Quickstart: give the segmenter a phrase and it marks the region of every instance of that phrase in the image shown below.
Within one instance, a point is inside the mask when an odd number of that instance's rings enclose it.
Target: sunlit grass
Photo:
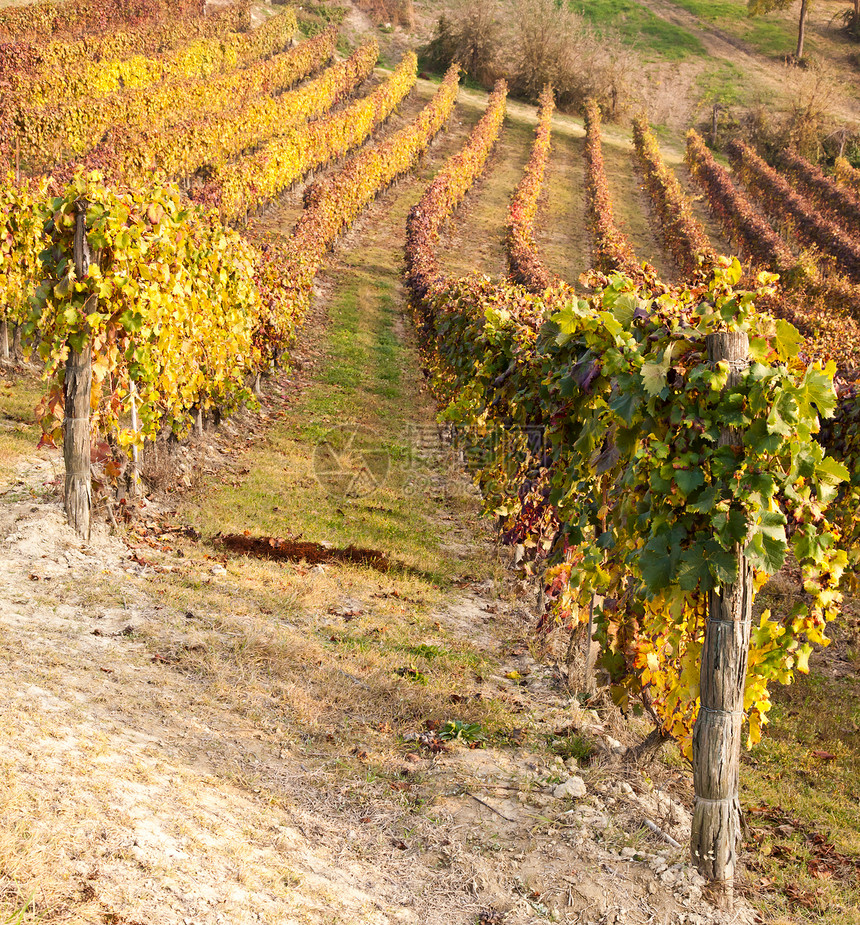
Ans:
[[[808,676],[801,676],[789,687],[774,686],[774,707],[762,741],[745,756],[741,770],[741,796],[743,805],[753,810],[748,817],[756,837],[744,845],[752,898],[769,914],[789,915],[796,921],[850,925],[860,923],[860,722],[860,680],[855,673],[834,676],[824,657]],[[854,862],[835,870],[826,863],[832,850]],[[775,819],[754,811],[761,806]]]
[[[620,36],[624,42],[636,48],[648,59],[662,58],[674,61],[694,56],[706,56],[706,50],[701,41],[689,31],[656,15],[645,6],[635,0],[570,0],[570,8],[582,15],[599,29],[606,29]]]

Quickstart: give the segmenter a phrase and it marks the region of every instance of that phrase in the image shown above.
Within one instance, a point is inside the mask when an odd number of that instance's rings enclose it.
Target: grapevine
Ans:
[[[616,227],[602,152],[601,135],[601,114],[597,103],[589,99],[585,108],[586,143],[585,150],[589,226],[594,239],[593,267],[602,272],[620,271],[635,279],[644,279],[643,274],[650,275],[638,264],[629,239]]]
[[[47,105],[62,101],[71,102],[96,98],[127,88],[139,88],[169,80],[208,76],[233,69],[276,54],[289,45],[296,28],[295,12],[290,10],[272,17],[253,32],[222,34],[223,24],[216,36],[188,41],[158,57],[136,53],[124,58],[127,44],[115,34],[104,40],[85,40],[79,43],[56,42],[38,49],[35,60],[22,69],[5,69],[3,79],[17,106]],[[113,51],[91,46],[98,41],[113,43]]]
[[[551,129],[555,103],[552,87],[547,85],[541,93],[537,127],[532,152],[523,177],[516,189],[509,208],[506,236],[506,249],[512,278],[530,290],[539,291],[559,283],[547,269],[540,257],[534,235],[534,223],[543,186],[545,172],[550,151]]]
[[[860,196],[860,172],[850,164],[846,158],[842,157],[837,157],[835,164],[835,174],[837,182],[856,196]]]
[[[833,221],[813,208],[807,199],[796,192],[787,181],[768,165],[747,145],[735,140],[728,148],[733,165],[743,180],[764,207],[774,213],[789,220],[794,231],[800,239],[809,245],[819,247],[823,255],[830,258],[855,282],[860,282],[860,241],[845,231]]]
[[[297,125],[324,114],[353,91],[372,74],[378,55],[377,43],[372,42],[362,46],[349,58],[332,66],[318,77],[295,91],[274,97],[264,96],[249,102],[246,106],[205,118],[178,120],[159,130],[130,131],[120,126],[113,130],[87,160],[100,168],[109,167],[109,174],[130,185],[141,184],[153,175],[176,178],[187,177],[204,167],[219,168],[243,152],[285,136],[293,137]],[[326,55],[333,49],[336,33],[329,31],[306,43],[319,46]],[[316,64],[322,56],[315,48],[310,50],[309,59]]]
[[[172,135],[169,125],[181,114],[185,116],[221,113],[251,101],[262,94],[282,92],[325,63],[333,52],[337,37],[334,29],[292,49],[244,68],[213,76],[205,81],[188,78],[120,92],[90,100],[83,106],[76,102],[49,107],[31,107],[20,110],[16,116],[16,134],[25,157],[34,167],[51,167],[65,156],[80,157],[99,142],[111,127],[122,126],[125,131],[144,130]],[[108,145],[108,139],[103,139],[102,146]]]
[[[306,207],[285,246],[267,260],[267,270],[276,269],[281,279],[274,283],[269,275],[265,288],[270,303],[281,302],[280,309],[272,312],[262,340],[269,354],[287,344],[309,308],[314,279],[318,272],[325,252],[333,246],[338,236],[378,194],[397,178],[413,169],[417,160],[448,120],[456,102],[460,69],[455,65],[449,69],[438,91],[413,122],[376,147],[357,154],[341,169],[330,177],[314,183],[306,193]]]
[[[782,315],[801,329],[808,339],[806,348],[815,359],[833,359],[842,367],[855,367],[860,350],[860,328],[856,321],[860,297],[860,289],[849,282],[833,275],[824,277],[810,259],[798,260],[780,237],[734,184],[725,169],[716,162],[699,135],[692,130],[688,135],[686,159],[693,176],[706,191],[710,207],[737,248],[758,270],[766,270],[779,274],[783,287],[783,294],[767,300],[769,310]]]
[[[793,177],[799,185],[803,193],[811,199],[820,211],[830,215],[849,233],[856,233],[860,227],[860,198],[845,187],[841,186],[825,174],[820,168],[791,151],[785,151],[780,158],[781,165],[789,175]]]
[[[485,280],[463,280],[438,287],[423,304],[436,333],[429,346],[437,391],[448,398],[447,417],[462,427],[496,431],[480,471],[487,507],[510,523],[528,513],[522,502],[536,481],[560,528],[554,546],[558,563],[546,575],[557,617],[574,622],[584,619],[595,592],[599,595],[595,616],[603,666],[613,678],[620,703],[638,693],[689,755],[691,729],[698,709],[698,674],[707,592],[736,577],[735,543],[742,542],[757,572],[757,585],[780,568],[790,548],[799,561],[810,600],[779,622],[765,612],[754,630],[745,703],[751,742],[758,741],[770,707],[767,685],[806,670],[812,642],[821,643],[839,597],[836,587],[847,560],[824,513],[848,471],[811,439],[835,408],[832,368],[804,367],[797,359],[797,331],[754,311],[755,293],[735,292],[741,266],[723,261],[707,284],[654,297],[618,274],[586,301],[553,290],[540,296]],[[739,389],[723,391],[727,370],[707,366],[704,337],[727,324],[748,330],[755,361]],[[495,477],[507,467],[511,432],[542,426],[545,440],[536,454],[520,443],[528,485]],[[744,431],[743,446],[720,448],[717,436],[728,419]],[[543,543],[543,534],[523,536],[523,545]],[[800,409],[790,424],[784,416],[789,406]],[[527,530],[545,526],[529,517]]]
[[[178,3],[161,0],[136,0],[132,4],[121,0],[67,0],[57,3],[45,0],[28,5],[3,9],[0,13],[0,40],[35,39],[48,37],[58,33],[89,32],[104,32],[121,27],[137,27],[153,21],[168,19],[174,24],[185,18],[202,16],[204,8],[200,0],[182,0]]]
[[[391,77],[366,97],[353,103],[342,111],[303,126],[295,127],[282,138],[276,139],[255,153],[247,155],[218,171],[212,181],[193,194],[197,201],[217,207],[224,221],[240,219],[274,198],[309,171],[342,155],[364,142],[378,125],[384,122],[415,85],[417,74],[417,59],[413,52],[407,52]]]
[[[406,280],[415,304],[419,306],[437,283],[439,271],[436,259],[435,245],[441,226],[463,199],[482,171],[500,133],[506,112],[507,85],[499,80],[489,98],[486,111],[473,130],[462,150],[438,173],[421,198],[418,204],[411,209],[407,221],[406,244]]]
[[[662,235],[678,266],[689,277],[695,277],[713,266],[717,258],[704,229],[693,214],[691,204],[673,171],[667,167],[660,152],[658,143],[645,119],[641,117],[634,120],[633,133],[635,148],[641,164],[651,199],[659,218]]]
[[[42,201],[40,210],[47,247],[43,255],[42,280],[36,289],[26,333],[38,336],[38,351],[53,386],[40,412],[47,440],[59,435],[64,364],[70,345],[76,349],[88,338],[93,343],[93,424],[105,433],[116,433],[119,447],[141,445],[144,439],[154,439],[165,425],[180,433],[188,428],[194,408],[216,404],[230,406],[250,399],[243,378],[259,364],[253,336],[260,310],[260,295],[252,283],[256,258],[253,249],[234,232],[224,228],[213,216],[183,206],[175,189],[155,187],[146,192],[115,192],[105,187],[99,174],[79,174],[60,196]],[[82,279],[76,279],[71,255],[75,205],[80,200],[87,201],[87,236],[91,250],[102,254]],[[139,429],[130,429],[128,414],[133,390],[138,399]],[[92,296],[98,308],[85,315],[81,311]]]

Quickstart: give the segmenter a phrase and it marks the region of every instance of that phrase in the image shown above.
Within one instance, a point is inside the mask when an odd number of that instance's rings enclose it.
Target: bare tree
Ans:
[[[559,106],[577,106],[592,96],[614,117],[622,109],[629,95],[630,77],[636,67],[629,54],[618,42],[599,37],[580,16],[553,0],[516,0],[513,9],[500,7],[499,0],[468,0],[449,14],[443,14],[438,20],[433,40],[424,49],[424,56],[430,65],[442,71],[453,61],[459,61],[469,75],[486,86],[502,75],[506,77],[517,96],[535,100],[546,83],[554,86]]]
[[[534,100],[544,85],[551,84],[555,87],[560,105],[581,104],[586,98],[593,97],[615,116],[628,92],[628,83],[633,64],[619,44],[598,37],[583,18],[555,0],[518,0],[514,20],[514,35],[509,47],[513,50],[507,68],[513,88],[518,94]]]
[[[797,0],[748,0],[748,12],[750,16],[766,15],[777,10],[786,10],[794,4]],[[797,43],[795,57],[799,61],[803,56],[806,26],[811,0],[800,0]],[[859,9],[860,0],[855,0],[855,9]]]
[[[449,14],[443,14],[437,22],[434,37],[424,49],[424,54],[430,63],[443,69],[455,61],[459,62],[469,76],[482,83],[491,84],[499,74],[499,54],[504,44],[505,22],[498,0],[465,0]]]

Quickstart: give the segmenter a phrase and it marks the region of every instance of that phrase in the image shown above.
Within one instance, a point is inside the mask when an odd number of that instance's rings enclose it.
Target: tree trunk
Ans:
[[[735,865],[740,834],[740,811],[738,789],[743,707],[753,596],[752,567],[737,545],[738,575],[736,582],[709,593],[705,641],[702,656],[700,680],[700,708],[693,732],[693,766],[695,801],[691,835],[691,854],[699,872],[709,881],[715,901],[723,909],[732,909]],[[711,334],[708,338],[709,359],[713,363],[727,361],[730,371],[727,387],[736,385],[748,363],[749,342],[745,332]],[[741,434],[727,427],[721,434],[720,445],[734,445],[741,442]]]
[[[133,498],[137,493],[137,489],[140,479],[140,456],[138,447],[136,442],[132,446],[131,480],[129,487],[129,493]],[[130,381],[131,422],[136,441],[139,427],[139,422],[137,410],[137,395],[135,382]]]
[[[71,343],[65,369],[63,434],[65,471],[65,508],[69,524],[86,540],[90,539],[92,493],[91,474],[90,411],[92,370],[92,349],[89,337],[85,336],[79,351],[73,349]],[[76,276],[80,280],[85,276],[90,264],[90,254],[86,237],[86,201],[76,203],[76,221],[74,241],[74,257]],[[94,297],[90,298],[86,307],[88,313],[95,308]]]
[[[801,4],[798,31],[798,39],[796,52],[795,56],[798,61],[802,59],[804,46],[806,22],[807,18],[809,0],[801,0]]]
[[[860,0],[854,0],[854,9],[852,23],[852,28],[856,31],[860,25]]]

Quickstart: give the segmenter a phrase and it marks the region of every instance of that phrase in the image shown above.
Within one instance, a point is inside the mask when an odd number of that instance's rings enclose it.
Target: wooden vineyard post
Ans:
[[[63,435],[65,471],[65,508],[69,524],[87,541],[90,537],[91,505],[92,498],[91,475],[90,412],[92,369],[91,343],[89,337],[85,337],[79,352],[70,347],[65,370]],[[73,255],[77,280],[85,276],[91,261],[86,235],[86,218],[87,202],[82,200],[76,203],[74,246]],[[93,308],[86,306],[87,313]]]
[[[753,595],[752,568],[739,545],[735,549],[738,559],[738,576],[736,582],[709,593],[706,631],[700,671],[700,708],[693,732],[693,767],[695,803],[691,834],[692,858],[699,871],[709,882],[714,900],[721,909],[732,909],[737,846],[740,838],[740,808],[738,792],[744,694],[750,633]],[[749,336],[742,332],[720,332],[707,337],[709,359],[712,365],[724,360],[729,366],[728,388],[736,385],[748,363]],[[737,429],[725,428],[720,437],[720,445],[733,445],[742,441]]]
[[[130,491],[129,492],[132,497],[136,496],[140,477],[140,473],[139,450],[136,442],[132,445],[132,462]],[[131,422],[136,441],[138,436],[139,424],[137,409],[137,394],[136,385],[132,379],[129,387],[131,410]]]

